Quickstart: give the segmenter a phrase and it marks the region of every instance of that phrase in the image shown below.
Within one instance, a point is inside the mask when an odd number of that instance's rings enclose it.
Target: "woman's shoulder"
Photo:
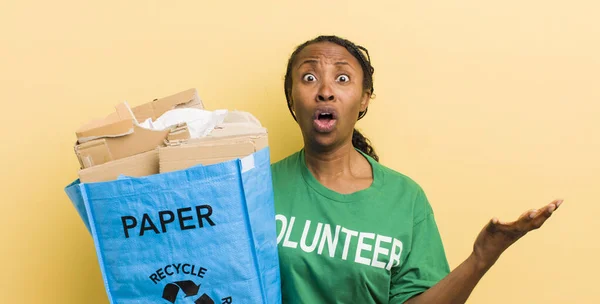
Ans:
[[[277,169],[282,168],[286,166],[292,165],[294,163],[298,161],[300,151],[297,151],[276,161],[271,164],[271,168],[273,169]]]
[[[412,177],[405,173],[399,171],[376,161],[373,165],[375,169],[380,171],[387,186],[397,187],[401,187],[406,190],[411,190],[417,192],[423,192],[421,185]]]
[[[397,171],[389,167],[379,164],[380,168],[384,172],[385,180],[385,187],[387,192],[398,192],[401,196],[410,198],[410,199],[415,217],[418,221],[434,213],[427,196],[421,184],[411,177],[406,174]]]
[[[292,173],[298,173],[300,166],[299,160],[300,160],[299,156],[300,152],[298,151],[271,164],[271,171],[274,178],[278,178],[281,174],[286,176]]]

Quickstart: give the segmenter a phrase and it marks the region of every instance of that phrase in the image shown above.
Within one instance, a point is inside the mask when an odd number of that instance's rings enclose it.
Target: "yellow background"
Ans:
[[[62,189],[77,176],[78,163],[72,150],[75,129],[87,120],[108,114],[119,101],[127,100],[132,106],[195,86],[208,109],[224,108],[251,111],[269,128],[273,162],[301,148],[300,132],[286,109],[282,86],[286,60],[296,45],[319,34],[337,33],[369,48],[375,68],[375,91],[377,96],[359,127],[371,138],[384,164],[414,178],[424,187],[435,210],[451,266],[456,267],[470,252],[474,238],[489,218],[513,219],[526,209],[540,206],[556,198],[565,198],[564,205],[545,226],[511,247],[476,288],[468,303],[600,303],[598,283],[600,247],[598,235],[600,148],[600,4],[596,1],[267,1],[1,1],[0,6],[0,96],[2,104],[1,210],[0,303],[107,303],[91,238]]]

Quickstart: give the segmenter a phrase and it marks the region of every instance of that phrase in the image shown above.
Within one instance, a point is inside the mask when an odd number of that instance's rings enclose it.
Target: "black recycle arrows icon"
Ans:
[[[193,281],[189,280],[179,281],[167,284],[164,288],[162,298],[172,303],[175,303],[180,290],[183,291],[186,297],[195,296],[197,295],[200,287],[200,285],[196,285]],[[198,304],[214,304],[214,302],[207,294],[203,294],[193,303]]]

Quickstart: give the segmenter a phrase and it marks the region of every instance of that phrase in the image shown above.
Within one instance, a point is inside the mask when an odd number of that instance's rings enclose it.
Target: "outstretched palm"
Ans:
[[[516,221],[510,222],[503,222],[494,217],[479,234],[474,245],[474,254],[481,263],[486,267],[491,267],[503,252],[510,246],[530,231],[540,228],[544,223],[561,204],[563,200],[556,200],[551,203],[539,209],[535,209],[524,212]]]

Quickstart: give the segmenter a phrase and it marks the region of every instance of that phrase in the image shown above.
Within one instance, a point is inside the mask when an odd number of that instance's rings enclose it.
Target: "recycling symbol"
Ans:
[[[170,302],[171,303],[175,303],[180,290],[184,293],[186,298],[189,297],[195,296],[199,293],[200,285],[196,285],[193,281],[189,280],[185,280],[183,281],[179,281],[167,284],[164,288],[162,298]],[[205,293],[195,300],[194,304],[212,304],[216,303]]]

